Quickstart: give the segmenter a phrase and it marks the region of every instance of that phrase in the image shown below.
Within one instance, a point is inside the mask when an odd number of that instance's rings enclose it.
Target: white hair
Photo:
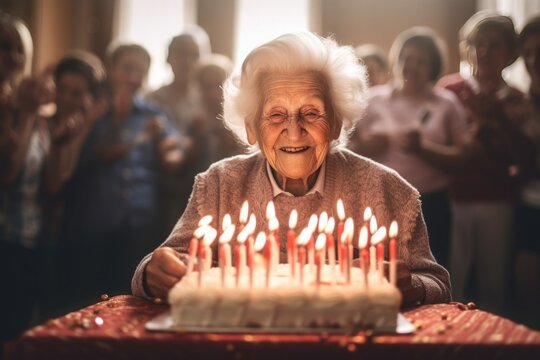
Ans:
[[[259,113],[263,102],[261,84],[265,77],[275,75],[291,75],[308,72],[313,72],[321,75],[327,83],[320,85],[329,90],[327,95],[334,114],[333,121],[341,125],[341,137],[343,141],[347,134],[361,116],[366,104],[366,72],[364,66],[359,63],[352,47],[338,45],[336,41],[331,38],[324,38],[309,32],[303,32],[295,34],[286,34],[256,48],[244,60],[240,73],[233,73],[225,82],[223,86],[224,94],[224,121],[227,127],[244,143],[248,144],[245,123],[254,121]]]

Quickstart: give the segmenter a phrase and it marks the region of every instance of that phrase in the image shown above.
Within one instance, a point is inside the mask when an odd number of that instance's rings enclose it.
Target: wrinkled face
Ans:
[[[325,87],[320,78],[310,73],[295,75],[280,75],[268,77],[262,82],[263,92],[263,101],[261,114],[254,124],[249,123],[247,127],[248,137],[251,144],[258,142],[262,151],[272,168],[284,178],[307,181],[308,177],[316,171],[322,164],[327,154],[331,140],[336,139],[339,135],[339,126],[334,126],[334,121],[327,112],[323,92]]]
[[[109,70],[109,74],[113,87],[117,89],[120,88],[124,88],[128,90],[134,95],[139,90],[143,83],[148,71],[150,65],[146,57],[142,53],[135,51],[130,51],[121,55]]]
[[[26,58],[22,41],[16,30],[8,27],[0,27],[0,81],[4,81],[9,79],[21,71],[22,71]]]
[[[87,82],[84,76],[75,72],[64,72],[59,78],[56,83],[56,98],[57,112],[60,117],[72,115],[74,113],[83,109],[87,103],[91,101],[91,96]]]
[[[404,47],[401,52],[400,57],[395,70],[395,74],[396,78],[401,79],[404,87],[414,91],[424,89],[427,84],[431,82],[431,75],[433,64],[429,51],[425,48],[427,47],[416,44],[411,44]]]
[[[536,85],[537,87],[540,86],[540,33],[529,36],[523,44],[522,49],[522,56],[524,60],[527,70],[531,78],[532,83]]]
[[[496,28],[486,28],[478,31],[474,39],[473,45],[471,48],[471,63],[477,74],[488,76],[500,77],[502,71],[507,65],[510,59],[511,55],[506,42],[501,31]]]
[[[191,37],[185,37],[176,40],[174,44],[170,48],[167,61],[168,61],[175,76],[177,78],[187,81],[188,77],[200,57],[200,52],[197,44]]]

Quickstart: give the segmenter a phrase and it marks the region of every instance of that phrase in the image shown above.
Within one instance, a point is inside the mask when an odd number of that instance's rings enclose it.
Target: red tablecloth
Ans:
[[[150,332],[144,329],[145,323],[168,309],[167,305],[157,304],[130,296],[118,296],[50,321],[28,331],[20,338],[6,346],[6,359],[125,359],[150,358],[161,359],[177,358],[186,359],[259,359],[300,358],[319,359],[361,358],[369,355],[375,358],[410,359],[444,358],[453,359],[540,359],[540,333],[501,317],[479,310],[472,310],[458,303],[427,305],[405,311],[404,315],[419,328],[413,335],[376,335],[361,333],[351,336],[321,334],[317,335],[233,334]]]

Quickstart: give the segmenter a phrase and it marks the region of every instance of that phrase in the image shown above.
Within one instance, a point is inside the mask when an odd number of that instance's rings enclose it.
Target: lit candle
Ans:
[[[201,287],[203,279],[204,273],[210,269],[212,262],[212,252],[210,248],[211,245],[217,236],[217,232],[214,228],[208,227],[201,242],[203,245],[202,254],[203,254],[199,268],[198,286]]]
[[[363,274],[364,284],[365,287],[368,288],[368,252],[367,248],[368,238],[368,231],[367,226],[363,225],[360,231],[359,237],[358,246],[360,250],[360,266]]]
[[[239,216],[239,221],[240,225],[239,226],[238,232],[240,232],[242,231],[245,224],[247,223],[249,215],[249,204],[247,200],[245,200],[242,205],[241,210]]]
[[[325,252],[326,240],[326,233],[320,233],[317,238],[315,243],[316,259],[316,280],[317,290],[321,289],[320,288],[321,282],[321,275],[322,267],[324,263]]]
[[[373,215],[370,219],[370,229],[368,239],[368,246],[370,250],[370,272],[375,272],[376,268],[376,250],[372,243],[371,238],[378,228],[377,223],[376,217]]]
[[[202,249],[202,245],[199,245],[199,240],[203,237],[206,230],[207,226],[202,226],[204,227],[199,227],[195,230],[192,238],[190,242],[188,253],[188,263],[186,272],[186,276],[190,274],[193,270],[195,264],[195,260],[198,258],[200,261],[201,254],[198,248],[201,247]]]
[[[318,232],[320,233],[324,232],[325,229],[329,219],[328,216],[328,214],[324,211],[320,214],[318,224]]]
[[[335,259],[335,246],[333,234],[334,229],[335,225],[335,221],[332,216],[328,221],[326,226],[325,231],[327,238],[326,244],[328,251],[328,256],[331,272],[331,282],[333,286],[336,282]]]
[[[314,243],[315,241],[314,234],[317,229],[318,219],[317,215],[313,214],[312,214],[309,221],[308,226],[309,232],[310,230],[310,239],[307,246],[307,252],[309,268],[310,274],[314,274],[315,266],[315,258]]]
[[[348,218],[345,222],[344,229],[342,236],[342,243],[344,251],[342,254],[343,255],[342,259],[345,264],[345,279],[347,284],[351,284],[351,283],[352,249],[351,243],[354,232],[354,223],[352,218]]]
[[[221,279],[222,287],[226,287],[226,278],[230,271],[230,268],[232,264],[231,257],[231,251],[230,242],[233,236],[235,229],[235,225],[230,224],[221,235],[219,239],[219,245],[220,243],[219,252],[219,264],[221,271]]]
[[[279,263],[279,257],[280,249],[279,238],[277,234],[279,228],[279,224],[278,219],[274,217],[269,220],[269,244],[271,247],[271,266],[272,272],[276,270]]]
[[[234,251],[234,255],[236,271],[235,277],[236,287],[239,287],[241,278],[244,272],[246,261],[246,250],[245,243],[249,235],[249,229],[246,225],[242,231],[240,231],[237,237],[237,243]]]
[[[245,227],[245,230],[247,234],[246,247],[246,254],[247,260],[246,260],[250,278],[250,286],[252,286],[253,277],[252,276],[254,270],[253,265],[254,267],[254,244],[253,233],[255,232],[256,224],[256,218],[254,214],[249,215],[249,220]]]
[[[396,285],[397,267],[397,244],[396,239],[398,232],[398,226],[396,221],[392,221],[389,230],[389,235],[390,239],[389,244],[389,249],[390,271],[390,283],[395,286]]]
[[[345,212],[343,202],[341,199],[338,199],[337,204],[337,213],[339,221],[338,223],[337,238],[338,242],[341,242],[341,239],[344,228]],[[340,265],[341,272],[343,273],[343,262],[341,258],[341,251],[338,251],[338,262]]]
[[[267,242],[267,238],[265,233],[261,231],[258,234],[255,241],[254,248],[255,252],[260,256],[260,252],[263,252],[262,258],[263,260],[263,266],[266,271],[266,278],[265,285],[268,289],[270,285],[270,278],[271,272],[270,268],[272,259],[271,258],[271,243]],[[253,267],[250,274],[250,282],[253,287],[253,274],[255,270],[255,267]]]
[[[304,286],[304,273],[306,261],[306,246],[310,240],[311,234],[310,230],[308,228],[304,228],[297,239],[298,250],[299,266],[299,270],[300,286]]]
[[[290,267],[291,278],[294,283],[296,280],[296,266],[297,260],[296,237],[295,230],[297,223],[298,215],[297,211],[293,209],[290,214],[289,221],[289,229],[287,235],[287,252],[288,260]]]
[[[379,278],[381,282],[384,276],[384,245],[383,240],[385,239],[387,232],[385,226],[381,226],[372,236],[372,248],[376,246],[377,258],[377,269],[379,274]]]
[[[366,207],[364,211],[363,218],[364,223],[363,225],[369,230],[371,223],[371,219],[373,215],[372,209],[370,207]],[[370,246],[370,233],[368,230],[367,239],[367,243],[366,247],[369,248]],[[369,257],[366,265],[369,266]]]

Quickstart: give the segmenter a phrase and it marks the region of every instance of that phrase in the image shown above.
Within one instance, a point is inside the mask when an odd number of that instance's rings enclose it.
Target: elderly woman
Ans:
[[[170,235],[162,246],[144,258],[136,270],[132,284],[133,294],[148,297],[165,297],[168,291],[186,273],[185,256],[189,241],[201,217],[209,214],[213,216],[215,228],[227,213],[238,219],[241,203],[247,199],[256,218],[258,230],[267,228],[265,208],[268,201],[274,200],[278,221],[285,225],[291,210],[296,209],[299,215],[299,227],[306,226],[310,215],[325,211],[333,216],[337,200],[343,198],[346,212],[359,225],[364,207],[371,206],[380,224],[389,224],[394,218],[400,226],[398,285],[402,291],[405,304],[444,302],[450,300],[449,279],[447,271],[435,262],[428,245],[426,229],[420,208],[418,192],[401,179],[396,173],[367,159],[337,147],[338,140],[359,116],[364,108],[365,72],[357,60],[352,48],[339,46],[332,39],[324,39],[310,33],[284,35],[253,50],[244,62],[239,76],[232,76],[225,83],[224,119],[239,138],[257,149],[254,153],[231,158],[212,165],[208,171],[197,176],[189,205]],[[282,241],[280,260],[284,261],[285,245]],[[281,226],[281,239],[285,239],[286,226]]]

